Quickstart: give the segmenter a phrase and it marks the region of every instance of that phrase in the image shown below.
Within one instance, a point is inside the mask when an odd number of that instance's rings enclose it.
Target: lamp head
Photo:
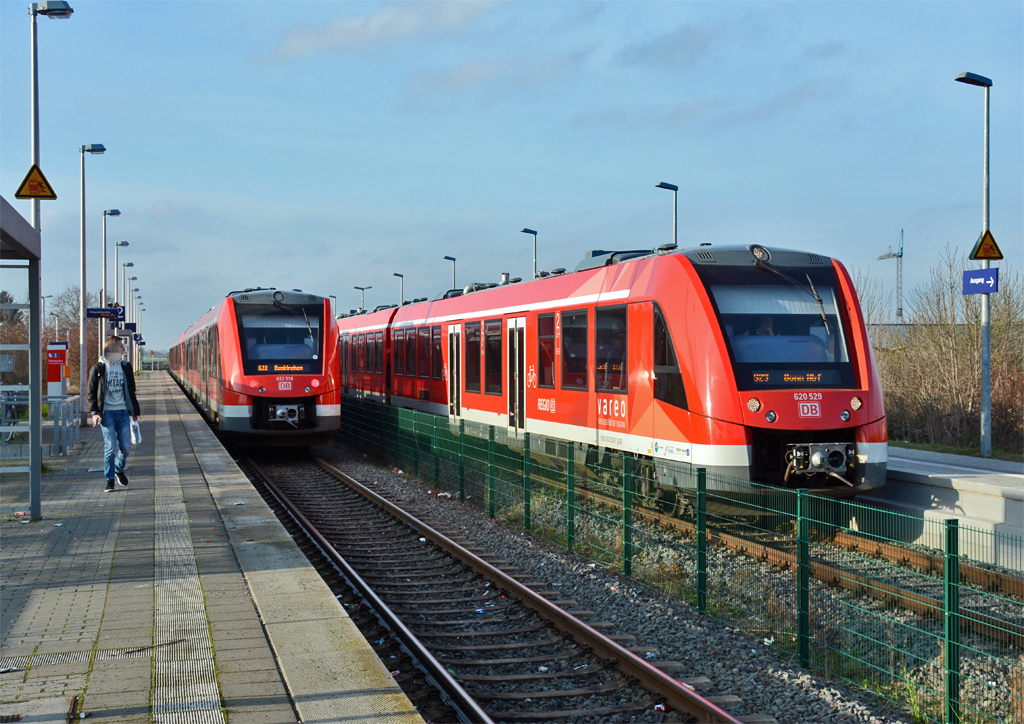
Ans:
[[[676,185],[664,182],[660,182],[660,183],[656,185],[656,188],[660,188],[674,191],[678,191],[678,186]]]
[[[538,232],[534,230],[527,228],[523,228],[520,233],[525,233],[534,235],[536,236]]]
[[[404,278],[404,275],[399,273],[394,273],[393,276],[401,278]]]
[[[130,278],[129,276],[129,281],[134,281],[138,279],[139,278],[135,276],[131,276]]]
[[[444,256],[443,259],[455,262],[456,260],[456,258],[449,256]]]
[[[30,7],[32,12],[44,15],[52,19],[68,19],[74,12],[69,3],[63,0],[43,0],[42,2],[32,3]]]
[[[126,262],[122,264],[125,267],[133,267],[135,263],[131,262]]]
[[[116,246],[123,247],[129,246],[129,242],[127,241],[120,241],[116,243]]]
[[[955,78],[956,81],[971,85],[986,87],[992,87],[992,79],[969,72],[965,72]]]
[[[117,209],[111,209],[109,210],[104,210],[103,213],[104,216],[118,216],[122,213]]]
[[[93,154],[103,154],[106,150],[104,144],[86,144],[81,147],[81,151],[84,153],[87,152]]]

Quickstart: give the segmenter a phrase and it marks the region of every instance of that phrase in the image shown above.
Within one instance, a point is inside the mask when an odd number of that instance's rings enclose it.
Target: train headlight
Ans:
[[[311,385],[312,383],[312,387],[316,388],[320,386],[320,381],[317,379],[313,379]]]
[[[843,410],[840,415],[841,420],[844,422],[849,421],[850,417],[850,415],[849,411],[845,410]]]
[[[761,408],[761,403],[759,399],[755,397],[751,397],[747,402],[748,410],[754,413],[758,412]]]
[[[759,261],[766,262],[770,260],[771,256],[769,251],[761,245],[755,245],[751,247],[751,254]]]
[[[253,388],[254,388],[258,385],[258,381],[254,379],[250,379],[252,380],[249,380],[248,385]]]
[[[863,404],[861,398],[855,396],[851,400],[850,405],[854,411],[859,411]]]
[[[265,388],[261,386],[258,390],[260,393],[264,393],[265,392]]]
[[[770,423],[774,423],[777,418],[775,411],[768,411],[765,416],[765,419]]]
[[[310,393],[312,388],[310,386],[306,386],[305,388],[305,392],[307,393]]]
[[[273,298],[276,302],[280,303],[284,301],[285,296],[283,292],[275,291]]]

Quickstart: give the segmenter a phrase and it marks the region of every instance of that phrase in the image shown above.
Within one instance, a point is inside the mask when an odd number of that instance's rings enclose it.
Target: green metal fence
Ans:
[[[801,666],[857,685],[910,710],[920,721],[1024,723],[1024,539],[959,526],[957,520],[933,521],[844,501],[739,481],[681,465],[658,476],[649,461],[599,448],[443,418],[363,400],[344,399],[339,440],[423,480],[503,521],[685,602],[790,654]]]

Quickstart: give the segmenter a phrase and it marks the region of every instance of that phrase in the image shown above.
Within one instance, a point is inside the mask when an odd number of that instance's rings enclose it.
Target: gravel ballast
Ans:
[[[613,622],[614,628],[606,633],[635,635],[638,645],[655,647],[657,660],[682,662],[688,669],[678,677],[707,677],[712,685],[699,693],[709,696],[732,694],[743,698],[743,705],[730,710],[734,715],[755,714],[770,715],[783,724],[850,724],[857,722],[884,724],[914,721],[883,701],[799,669],[793,656],[699,612],[682,602],[662,597],[653,591],[553,545],[487,518],[484,512],[459,500],[405,474],[371,464],[364,456],[341,447],[325,446],[313,449],[315,453],[411,512],[423,513],[450,530],[456,530],[577,602],[581,609],[596,611],[599,620]]]

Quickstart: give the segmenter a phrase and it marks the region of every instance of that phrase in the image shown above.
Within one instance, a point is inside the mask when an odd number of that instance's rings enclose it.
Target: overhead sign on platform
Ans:
[[[972,260],[1002,260],[1004,257],[995,240],[990,230],[985,230],[979,237],[969,257]]]
[[[87,308],[87,318],[102,318],[111,319],[117,321],[124,321],[125,317],[125,307],[110,307],[108,308]]]
[[[963,272],[963,294],[983,294],[994,293],[998,291],[998,268],[968,270]]]
[[[15,194],[15,198],[23,199],[56,200],[57,196],[37,164],[33,164]]]
[[[138,333],[134,333],[136,334],[133,334],[133,338],[136,343],[141,343],[142,341],[142,335]]]
[[[137,332],[137,323],[124,323],[122,326],[124,330],[134,333]]]

